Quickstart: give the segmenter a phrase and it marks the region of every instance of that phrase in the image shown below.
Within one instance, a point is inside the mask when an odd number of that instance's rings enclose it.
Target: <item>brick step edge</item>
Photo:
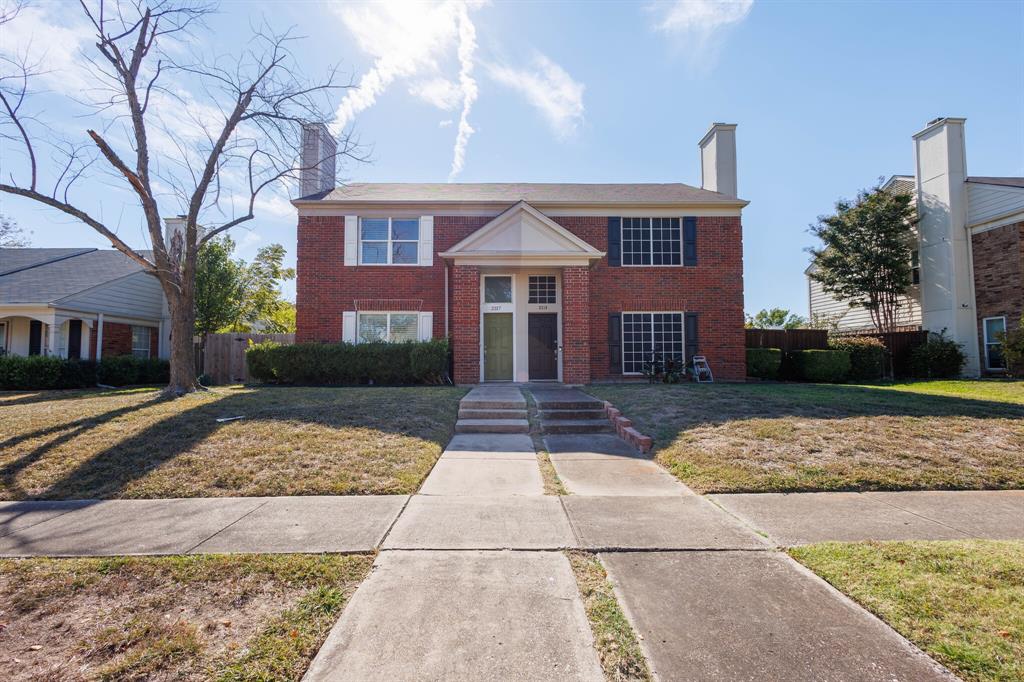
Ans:
[[[650,452],[653,446],[653,438],[638,431],[633,425],[632,420],[626,417],[611,402],[603,401],[605,415],[618,436],[620,438],[634,447],[641,453],[646,454]]]

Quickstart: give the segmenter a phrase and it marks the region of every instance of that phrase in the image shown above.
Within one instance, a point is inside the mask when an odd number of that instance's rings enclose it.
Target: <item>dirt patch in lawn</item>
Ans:
[[[414,492],[452,435],[458,403],[465,390],[450,387],[362,388],[220,387],[173,400],[162,399],[156,390],[59,392],[35,394],[0,394],[0,500],[35,499],[260,496],[327,494],[401,494]]]
[[[965,680],[1024,680],[1024,542],[976,541],[944,542],[829,543],[790,549],[790,554],[883,620]]]
[[[1007,400],[977,399],[913,391],[913,386],[892,388],[782,384],[720,385],[702,386],[595,386],[591,392],[616,404],[636,422],[641,431],[654,435],[657,459],[685,483],[699,492],[758,492],[781,491],[1024,488],[1024,406],[1013,399],[1018,392],[1024,401],[1024,384],[1005,384]],[[971,395],[962,386],[959,395]]]
[[[92,559],[25,559],[0,561],[0,679],[13,680],[175,679],[184,680],[229,679],[299,679],[352,593],[370,569],[371,555],[261,555],[199,556]]]

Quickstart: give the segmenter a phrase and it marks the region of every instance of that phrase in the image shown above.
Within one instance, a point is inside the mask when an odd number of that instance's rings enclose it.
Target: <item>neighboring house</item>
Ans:
[[[672,356],[706,355],[717,379],[742,380],[745,376],[741,210],[746,204],[736,194],[735,125],[714,124],[701,142],[703,189],[681,184],[529,184],[525,183],[359,184],[335,187],[333,164],[317,162],[332,155],[335,145],[324,127],[309,127],[304,133],[302,194],[298,200],[297,341],[394,341],[451,337],[456,382],[553,380],[574,384],[638,377],[653,350]]]
[[[98,359],[105,356],[134,355],[140,357],[166,357],[166,343],[162,343],[166,314],[163,294],[156,278],[144,272],[139,265],[117,250],[89,248],[1,248],[0,253],[0,354],[29,355],[54,355],[67,358]]]
[[[914,264],[918,281],[909,291],[908,321],[918,315],[922,329],[941,332],[963,345],[968,359],[964,371],[969,376],[1001,373],[1006,369],[996,335],[1019,325],[1024,311],[1024,177],[983,177],[967,175],[964,118],[942,118],[931,121],[925,129],[914,135],[916,176],[894,176],[886,186],[909,187],[917,202],[919,242]],[[824,315],[837,308],[833,298],[815,294],[815,284],[809,284],[811,316]],[[861,311],[847,313],[853,327]]]

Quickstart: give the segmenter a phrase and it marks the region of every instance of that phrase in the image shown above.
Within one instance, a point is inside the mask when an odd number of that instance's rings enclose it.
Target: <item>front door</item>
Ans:
[[[69,323],[69,331],[67,351],[67,357],[73,359],[79,359],[81,355],[82,325],[82,320],[71,320]]]
[[[513,377],[513,313],[485,313],[483,317],[484,381],[511,381]]]
[[[529,358],[529,380],[556,380],[558,371],[557,352],[558,343],[557,320],[557,313],[529,313],[528,318]]]

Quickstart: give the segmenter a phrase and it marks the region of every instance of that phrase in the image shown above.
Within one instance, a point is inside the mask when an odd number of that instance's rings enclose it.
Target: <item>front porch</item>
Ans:
[[[105,355],[120,355],[131,354],[147,357],[160,357],[162,321],[116,317],[102,314],[42,306],[0,305],[0,355],[32,356],[36,355],[85,360],[99,360]]]

